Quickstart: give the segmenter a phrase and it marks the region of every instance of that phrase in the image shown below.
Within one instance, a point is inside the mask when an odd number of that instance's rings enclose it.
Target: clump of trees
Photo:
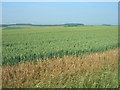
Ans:
[[[1,24],[0,27],[7,27],[12,25],[5,24]]]
[[[68,23],[63,25],[66,27],[73,27],[84,26],[84,24],[76,23]]]
[[[34,24],[30,26],[64,26],[60,24],[61,25],[37,25]]]
[[[109,24],[102,24],[102,26],[112,26]]]
[[[21,24],[23,23],[19,23],[14,25],[21,25],[25,26],[23,25],[27,26],[31,26],[33,24],[23,24],[25,23]]]

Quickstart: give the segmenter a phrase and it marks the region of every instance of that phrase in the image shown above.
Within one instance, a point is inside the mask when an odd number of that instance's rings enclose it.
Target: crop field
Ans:
[[[30,60],[37,60],[41,58],[42,59],[46,59],[58,57],[62,57],[68,55],[72,55],[77,56],[91,53],[98,52],[102,52],[111,49],[117,48],[118,44],[118,36],[117,26],[85,26],[87,27],[84,26],[80,27],[32,27],[27,28],[23,27],[22,29],[19,27],[12,27],[3,30],[3,41],[2,45],[3,49],[3,65],[6,64],[14,64]],[[14,28],[19,28],[17,29],[12,29]]]
[[[33,88],[117,88],[118,86],[118,31],[118,27],[116,26],[91,26],[69,27],[64,27],[60,26],[52,27],[39,27],[35,26],[25,27],[26,26],[16,27],[16,26],[4,28],[2,31],[2,58],[3,56],[2,65],[3,63],[2,69],[3,69],[2,73],[3,87],[14,87],[18,88],[19,87],[24,88],[28,87]]]

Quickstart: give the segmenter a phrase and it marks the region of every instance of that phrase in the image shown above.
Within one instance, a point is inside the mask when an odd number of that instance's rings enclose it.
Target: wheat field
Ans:
[[[118,51],[117,49],[115,50],[108,51],[101,53],[96,53],[88,55],[81,57],[70,56],[66,56],[63,58],[54,58],[50,60],[34,62],[28,62],[24,63],[14,66],[4,66],[2,72],[3,87],[5,88],[6,87],[25,88],[29,87],[42,88],[98,88],[96,87],[103,88],[113,88],[118,87],[118,72],[117,74],[118,68]]]

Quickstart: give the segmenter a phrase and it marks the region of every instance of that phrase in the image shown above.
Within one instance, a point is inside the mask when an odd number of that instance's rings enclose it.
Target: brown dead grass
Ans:
[[[35,64],[34,62],[29,62],[23,63],[17,66],[4,66],[2,72],[2,77],[3,83],[2,81],[3,87],[17,87],[15,88],[25,87],[25,88],[30,86],[30,83],[36,83],[40,81],[46,81],[52,79],[61,75],[71,75],[78,72],[86,75],[87,74],[99,73],[101,71],[110,68],[108,67],[112,67],[113,71],[117,66],[118,58],[118,50],[111,50],[113,51],[109,51],[101,53],[91,54],[84,57],[83,58],[79,57],[65,56],[67,57],[61,58],[53,59],[45,61],[40,61]]]

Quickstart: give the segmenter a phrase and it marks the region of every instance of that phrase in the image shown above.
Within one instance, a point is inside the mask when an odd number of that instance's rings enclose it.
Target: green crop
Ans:
[[[77,56],[91,53],[98,52],[102,52],[111,49],[117,48],[118,46],[118,33],[117,26],[83,26],[79,27],[31,27],[27,28],[9,29],[3,30],[2,36],[3,40],[2,44],[3,60],[3,65],[6,64],[14,64],[26,61],[33,60],[37,60],[42,59],[44,60],[48,58],[62,57],[66,55],[73,55]]]

